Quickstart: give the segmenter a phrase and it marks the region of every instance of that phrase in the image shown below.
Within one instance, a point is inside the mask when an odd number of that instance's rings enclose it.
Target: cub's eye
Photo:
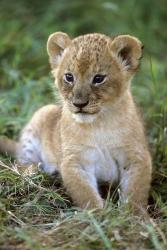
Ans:
[[[70,73],[66,73],[64,76],[65,83],[66,82],[72,84],[74,82],[74,78],[72,74]]]
[[[92,83],[94,85],[99,85],[103,83],[104,83],[105,79],[106,79],[106,75],[102,75],[98,74],[94,76]]]

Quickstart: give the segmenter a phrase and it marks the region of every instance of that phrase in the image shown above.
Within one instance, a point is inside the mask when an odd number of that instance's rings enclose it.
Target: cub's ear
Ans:
[[[142,52],[143,46],[141,42],[136,38],[132,36],[126,35],[122,35],[115,37],[113,41],[111,42],[111,46],[110,48],[114,54],[118,57],[119,60],[122,64],[125,70],[128,71],[133,72],[138,68],[140,60],[142,56]]]
[[[54,68],[58,65],[60,59],[64,51],[69,45],[71,42],[71,40],[67,34],[62,32],[58,32],[51,34],[48,39],[47,44],[47,51],[49,56],[50,64],[51,62],[51,67]]]

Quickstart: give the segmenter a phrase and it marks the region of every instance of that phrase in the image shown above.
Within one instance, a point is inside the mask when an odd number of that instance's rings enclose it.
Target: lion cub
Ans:
[[[133,100],[130,88],[132,78],[137,70],[142,53],[142,44],[137,38],[127,35],[121,35],[113,38],[100,34],[89,34],[81,36],[71,40],[67,34],[60,32],[56,32],[49,37],[47,47],[55,83],[59,91],[62,98],[62,106],[51,105],[45,106],[36,112],[30,121],[23,130],[16,151],[18,161],[22,164],[36,164],[40,163],[44,171],[51,173],[59,171],[62,177],[64,184],[75,203],[82,208],[103,208],[103,202],[98,189],[98,182],[115,182],[119,184],[121,200],[130,203],[133,208],[146,208],[150,185],[152,168],[150,155],[148,151],[142,124],[136,110],[135,104]]]

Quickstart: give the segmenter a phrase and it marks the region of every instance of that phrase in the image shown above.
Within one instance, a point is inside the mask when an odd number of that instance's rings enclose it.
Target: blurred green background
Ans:
[[[136,36],[143,42],[145,49],[140,71],[133,81],[132,88],[136,101],[140,105],[146,124],[151,149],[154,155],[156,165],[166,164],[167,139],[166,132],[167,117],[166,113],[167,109],[167,70],[166,65],[167,55],[166,51],[167,47],[167,31],[166,27],[167,21],[167,4],[166,0],[129,0],[125,1],[121,0],[115,0],[111,1],[103,0],[93,0],[89,1],[77,0],[49,0],[45,1],[35,0],[1,0],[0,3],[0,134],[17,137],[19,131],[35,110],[46,103],[55,101],[53,94],[53,80],[50,74],[50,70],[46,48],[47,37],[53,32],[60,31],[66,32],[72,37],[86,33],[93,32],[101,32],[112,36],[119,34],[128,34]]]

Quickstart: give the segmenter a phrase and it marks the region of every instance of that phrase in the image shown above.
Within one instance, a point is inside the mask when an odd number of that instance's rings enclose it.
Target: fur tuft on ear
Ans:
[[[62,32],[57,32],[52,34],[51,34],[48,39],[47,44],[47,50],[49,57],[51,65],[51,66],[53,69],[57,66],[62,55],[64,51],[69,45],[71,42],[71,40],[67,34]]]
[[[140,60],[142,56],[142,52],[143,46],[141,42],[136,38],[132,36],[128,35],[121,35],[116,37],[115,37],[111,43],[111,47],[110,48],[112,51],[117,57],[122,64],[124,69],[127,71],[135,72],[137,68],[138,68]]]

